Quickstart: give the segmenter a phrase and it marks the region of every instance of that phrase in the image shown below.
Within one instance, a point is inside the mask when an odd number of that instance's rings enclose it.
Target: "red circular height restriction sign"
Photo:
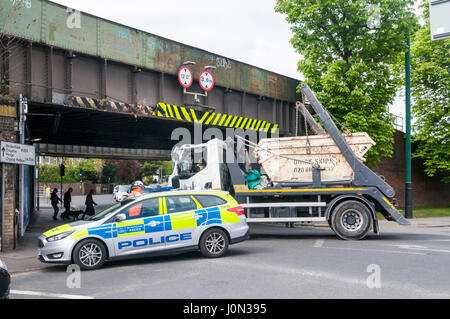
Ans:
[[[203,71],[202,71],[199,77],[199,81],[200,85],[203,90],[208,91],[212,90],[214,86],[214,77],[210,71],[205,70]]]
[[[178,78],[179,82],[184,88],[188,88],[192,85],[193,81],[193,76],[191,71],[188,67],[184,66],[182,66],[179,70],[178,74]]]

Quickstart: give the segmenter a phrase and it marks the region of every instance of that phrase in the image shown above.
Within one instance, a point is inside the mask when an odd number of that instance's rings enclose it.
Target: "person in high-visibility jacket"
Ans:
[[[135,197],[143,195],[143,190],[145,186],[144,186],[143,182],[139,181],[137,181],[133,183],[131,187],[131,191],[129,194],[129,196],[133,196]]]

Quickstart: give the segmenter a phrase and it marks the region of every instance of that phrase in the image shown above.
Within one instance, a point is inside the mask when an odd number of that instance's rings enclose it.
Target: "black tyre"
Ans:
[[[359,240],[364,238],[370,230],[372,226],[372,217],[368,208],[362,203],[358,201],[350,200],[339,204],[334,208],[331,216],[330,225],[334,232],[341,238],[347,240]]]
[[[227,234],[223,231],[215,228],[205,231],[200,240],[200,249],[203,255],[208,258],[218,258],[223,256],[228,250],[229,242]]]
[[[101,241],[94,239],[86,239],[75,246],[73,253],[73,257],[74,263],[78,265],[82,270],[94,270],[100,268],[104,263],[106,259],[107,253],[106,247],[104,245]]]
[[[329,219],[328,222],[330,228],[334,231],[333,226],[331,222],[331,219]]]

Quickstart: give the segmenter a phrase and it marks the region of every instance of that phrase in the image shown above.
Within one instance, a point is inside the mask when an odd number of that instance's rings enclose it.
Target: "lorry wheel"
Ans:
[[[336,234],[341,238],[345,240],[359,240],[364,238],[370,230],[372,225],[372,218],[369,210],[363,203],[353,200],[347,201],[338,204],[333,210],[330,222],[331,227]]]
[[[330,228],[334,231],[333,226],[331,222],[331,219],[329,219],[328,222]]]
[[[228,250],[229,242],[227,234],[223,231],[219,229],[210,229],[205,232],[202,236],[200,240],[200,249],[202,253],[205,257],[212,258],[218,258],[223,256]]]
[[[94,270],[100,268],[104,264],[106,257],[107,252],[105,247],[103,243],[98,240],[94,239],[88,239],[81,242],[75,246],[73,253],[73,259],[75,263],[83,270]]]

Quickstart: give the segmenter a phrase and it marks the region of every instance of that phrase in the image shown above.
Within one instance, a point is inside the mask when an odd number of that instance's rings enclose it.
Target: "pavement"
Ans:
[[[40,210],[32,214],[31,220],[24,237],[19,239],[18,246],[16,250],[0,253],[0,257],[6,264],[11,274],[17,274],[35,271],[55,266],[42,263],[37,259],[38,254],[37,237],[48,230],[70,222],[61,220],[55,221],[52,219],[53,211],[48,201],[43,197],[41,200]],[[410,220],[412,226],[401,226],[394,222],[390,222],[383,220],[379,221],[381,232],[401,230],[416,228],[418,229],[437,228],[450,227],[450,217],[438,217],[434,218],[419,218]],[[329,228],[328,223],[296,223],[294,230],[286,233],[286,236],[291,236],[293,232],[297,229],[302,233],[301,229],[312,229]],[[98,211],[114,203],[111,195],[101,195],[93,197],[97,203],[96,210]],[[284,229],[284,227],[276,227],[285,225],[273,225],[274,227],[263,227],[265,235],[269,236],[273,233],[279,235],[279,231]],[[72,207],[83,209],[85,196],[73,196]],[[60,211],[60,213],[64,211],[63,207]]]

